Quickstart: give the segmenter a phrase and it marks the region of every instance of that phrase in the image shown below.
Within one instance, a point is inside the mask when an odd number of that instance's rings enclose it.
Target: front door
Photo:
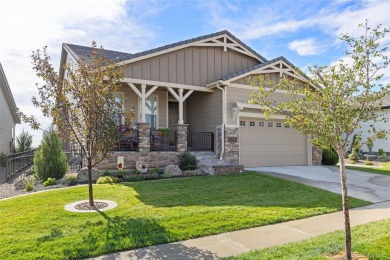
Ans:
[[[173,129],[175,124],[178,124],[178,102],[169,101],[168,104],[168,128]]]

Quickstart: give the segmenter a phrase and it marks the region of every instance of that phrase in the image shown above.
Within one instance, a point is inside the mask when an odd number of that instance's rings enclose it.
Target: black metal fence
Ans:
[[[37,149],[33,149],[28,151],[19,153],[15,153],[7,155],[6,172],[6,181],[7,181],[17,176],[26,171],[32,167],[33,167],[33,157],[36,150]]]
[[[65,155],[66,153],[69,170],[74,171],[79,171],[83,166],[83,155],[81,147],[79,147],[79,145],[75,143],[70,143],[65,147],[63,148]]]
[[[153,151],[176,151],[176,132],[174,129],[170,129],[158,130],[151,129],[150,132],[150,150]]]
[[[120,139],[117,145],[113,150],[114,151],[138,151],[138,130],[136,129],[129,128],[120,132]]]
[[[214,133],[212,132],[188,132],[187,141],[187,149],[190,151],[214,151]]]

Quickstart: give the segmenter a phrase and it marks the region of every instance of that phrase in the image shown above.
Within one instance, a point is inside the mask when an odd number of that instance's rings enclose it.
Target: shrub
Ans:
[[[374,164],[370,161],[366,161],[365,160],[364,165],[372,166]]]
[[[142,173],[136,169],[134,170],[133,170],[132,174],[136,175],[140,175]]]
[[[124,171],[123,170],[119,170],[117,174],[118,179],[119,178],[123,178],[124,176]]]
[[[62,184],[68,186],[72,186],[77,184],[77,174],[67,174],[67,176],[66,174],[62,180]]]
[[[160,172],[160,169],[158,168],[153,168],[150,170],[150,174],[157,174],[157,176]]]
[[[28,182],[27,182],[25,187],[25,191],[30,192],[28,191],[33,191],[33,190],[35,186],[35,185],[34,181],[30,181]]]
[[[384,151],[381,155],[381,159],[384,161],[387,161],[388,158],[386,153]]]
[[[205,175],[201,170],[197,169],[198,170],[191,170],[183,171],[183,176],[200,176]]]
[[[349,160],[352,162],[356,162],[355,163],[359,161],[359,156],[357,151],[359,150],[356,148],[354,148],[349,156]]]
[[[2,152],[1,154],[0,152],[0,167],[6,167],[7,159],[7,154],[6,154]]]
[[[193,170],[197,169],[196,162],[196,157],[191,154],[192,153],[186,152],[180,157],[180,160],[179,167],[182,171],[189,170]]]
[[[109,171],[107,170],[105,170],[102,175],[103,176],[110,176],[111,175]]]
[[[53,178],[48,178],[47,180],[43,182],[43,186],[46,186],[44,187],[49,186],[56,185],[56,180]]]
[[[325,165],[336,165],[338,162],[339,158],[337,152],[332,148],[334,147],[330,147],[322,150],[322,164]]]
[[[366,141],[366,145],[370,153],[371,153],[374,146],[373,138],[369,137],[368,137]]]
[[[35,152],[33,162],[34,160],[34,169],[39,179],[44,180],[44,181],[49,178],[54,178],[59,179],[63,177],[68,169],[67,158],[61,147],[61,141],[52,128],[48,132],[44,133],[42,142],[39,150]]]
[[[110,176],[102,176],[104,177],[99,177],[96,183],[99,184],[107,184],[116,183],[120,180],[116,177]]]
[[[385,153],[383,149],[378,149],[378,154],[381,155],[384,153]]]

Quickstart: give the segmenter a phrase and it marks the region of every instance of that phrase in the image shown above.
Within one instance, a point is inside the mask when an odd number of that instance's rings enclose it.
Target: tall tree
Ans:
[[[358,26],[364,31],[358,38],[345,34],[340,37],[349,47],[346,53],[345,61],[341,60],[335,65],[326,67],[316,67],[310,68],[311,79],[304,83],[284,75],[279,82],[270,81],[267,76],[261,76],[256,79],[252,80],[252,84],[259,87],[252,94],[250,103],[259,104],[265,108],[264,112],[267,118],[274,114],[285,115],[285,123],[291,125],[300,132],[311,137],[310,142],[318,147],[327,147],[332,146],[338,154],[340,165],[340,173],[342,193],[342,201],[344,217],[346,258],[351,260],[351,236],[347,184],[347,178],[345,166],[345,157],[350,141],[350,137],[359,126],[360,122],[371,120],[375,122],[385,120],[380,112],[383,98],[390,93],[390,85],[383,85],[379,83],[389,62],[386,55],[387,47],[383,45],[383,39],[389,30],[378,25],[372,29],[367,22]],[[291,97],[288,101],[277,103],[270,99],[270,95],[279,89],[286,90]],[[373,134],[382,138],[386,131],[373,129]]]
[[[91,50],[88,54],[86,59],[78,59],[76,64],[65,64],[63,68],[65,77],[61,77],[53,68],[50,57],[47,53],[47,47],[32,53],[33,67],[38,77],[44,80],[44,84],[38,88],[39,98],[33,97],[32,101],[35,106],[40,108],[44,116],[51,118],[59,133],[65,138],[77,143],[81,148],[88,167],[89,199],[90,206],[94,207],[92,180],[92,168],[106,158],[119,139],[118,125],[116,120],[118,112],[129,121],[134,117],[133,112],[129,113],[116,109],[123,104],[116,103],[112,93],[118,90],[124,75],[122,67],[118,65],[117,61],[106,58],[103,54],[103,47],[98,48],[94,41]],[[39,129],[40,123],[32,116],[22,115],[23,120],[30,123],[32,129]]]
[[[28,151],[32,149],[32,138],[33,136],[23,129],[21,133],[16,137],[16,147],[15,151],[18,153]]]

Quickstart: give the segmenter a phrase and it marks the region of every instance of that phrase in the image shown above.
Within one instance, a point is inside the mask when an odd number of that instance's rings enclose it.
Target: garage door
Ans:
[[[282,120],[263,120],[247,118],[240,118],[240,164],[242,164],[246,167],[269,166],[298,165],[307,165],[307,137],[290,127],[284,124]]]

